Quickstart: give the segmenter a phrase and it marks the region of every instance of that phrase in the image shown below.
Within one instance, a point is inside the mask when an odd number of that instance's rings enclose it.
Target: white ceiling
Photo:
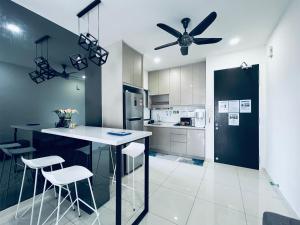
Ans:
[[[175,0],[102,0],[100,7],[100,41],[102,46],[107,46],[119,40],[123,40],[140,52],[144,54],[144,69],[149,70],[158,69],[190,63],[203,60],[210,55],[220,54],[253,47],[264,45],[282,15],[290,0]],[[167,24],[177,29],[182,33],[183,29],[180,20],[184,17],[191,17],[191,21],[188,31],[192,29],[212,11],[218,12],[218,17],[214,23],[202,35],[202,37],[223,37],[223,41],[215,45],[201,46],[191,45],[188,56],[181,56],[179,49],[179,45],[157,51],[152,50],[157,46],[174,41],[176,39],[156,26],[156,24],[160,22]],[[78,20],[76,14],[93,0],[50,0],[46,1],[36,0],[12,0],[15,2],[76,33]],[[90,17],[91,25],[90,31],[97,36],[97,9],[91,13]],[[230,39],[237,36],[241,38],[241,42],[237,45],[233,47],[229,45]],[[87,30],[87,17],[81,21],[82,32]],[[155,64],[153,59],[160,56],[161,60],[160,64]]]

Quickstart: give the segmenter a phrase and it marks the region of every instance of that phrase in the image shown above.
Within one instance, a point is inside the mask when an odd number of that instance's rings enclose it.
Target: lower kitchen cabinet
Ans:
[[[205,131],[203,130],[195,130],[189,129],[191,130],[187,130],[187,155],[202,158],[206,157],[205,156]]]
[[[186,156],[196,158],[205,158],[205,130],[197,129],[169,128],[161,127],[146,127],[146,131],[147,130],[152,132],[152,136],[150,136],[150,148],[158,152],[174,155],[182,156]]]
[[[150,148],[156,150],[158,150],[164,152],[170,152],[171,148],[170,137],[170,130],[169,128],[165,128],[149,127],[146,129],[152,132],[152,136],[150,136]]]

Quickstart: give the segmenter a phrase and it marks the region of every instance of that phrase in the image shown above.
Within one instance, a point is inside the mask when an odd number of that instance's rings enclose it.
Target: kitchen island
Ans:
[[[92,153],[92,144],[93,142],[105,144],[113,146],[116,148],[116,214],[116,225],[122,225],[122,168],[123,170],[122,161],[122,149],[125,145],[138,140],[145,139],[145,163],[144,167],[145,169],[144,173],[145,177],[144,190],[144,209],[141,213],[133,223],[138,225],[148,212],[149,208],[149,203],[148,199],[149,195],[149,137],[153,134],[150,132],[142,131],[126,130],[107,128],[97,127],[79,126],[74,129],[58,128],[42,129],[41,132],[44,133],[86,141],[90,142],[90,153]],[[107,132],[127,132],[131,134],[124,136],[117,136],[109,134]],[[88,161],[92,164],[92,159]],[[92,157],[92,154],[89,155]],[[89,166],[92,168],[92,165]]]

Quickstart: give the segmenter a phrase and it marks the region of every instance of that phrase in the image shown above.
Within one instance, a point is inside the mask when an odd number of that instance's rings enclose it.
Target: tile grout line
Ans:
[[[242,193],[242,188],[240,178],[239,172],[237,167],[236,171],[237,169],[238,183],[239,181],[240,192],[242,200],[243,210],[244,208],[244,214],[246,225],[248,225],[248,223],[245,207],[244,200],[243,191]]]
[[[207,167],[206,166],[205,171],[202,176],[199,187],[198,188],[196,195],[194,198],[193,204],[191,208],[190,212],[187,218],[187,220],[185,224],[186,225],[188,224],[192,211],[195,205],[195,203],[197,199],[197,197],[201,187],[201,185],[204,179],[204,175],[205,176],[207,171]]]

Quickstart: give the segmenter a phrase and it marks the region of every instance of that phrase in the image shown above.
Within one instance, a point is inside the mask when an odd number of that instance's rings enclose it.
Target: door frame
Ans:
[[[240,66],[231,67],[227,68],[221,68],[213,70],[213,78],[212,87],[213,87],[212,91],[213,97],[212,108],[211,113],[208,119],[210,124],[211,124],[212,137],[213,151],[213,157],[212,161],[216,163],[219,163],[215,161],[215,73],[216,71],[234,69],[240,68],[245,70],[252,67],[253,66],[257,65],[258,67],[258,122],[258,169],[261,169],[261,157],[263,153],[261,151],[261,134],[262,136],[261,117],[262,109],[261,105],[263,101],[262,100],[261,79],[261,74],[263,66],[261,63],[255,63],[246,67]]]

